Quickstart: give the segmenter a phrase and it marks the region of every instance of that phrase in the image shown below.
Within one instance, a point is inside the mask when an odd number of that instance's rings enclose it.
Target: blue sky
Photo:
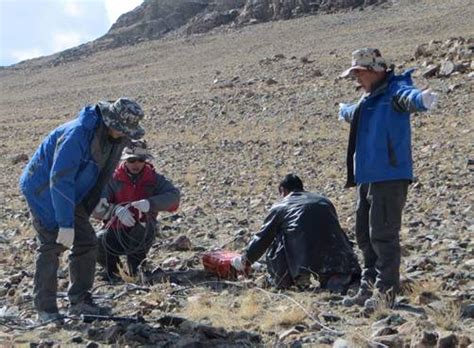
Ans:
[[[120,15],[133,9],[144,1],[142,0],[0,0],[0,66],[10,65],[26,59],[47,55],[61,51],[95,39],[105,34]]]

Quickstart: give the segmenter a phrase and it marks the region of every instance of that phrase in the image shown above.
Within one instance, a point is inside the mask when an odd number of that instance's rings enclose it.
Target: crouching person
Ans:
[[[351,245],[339,223],[335,208],[328,199],[318,194],[305,191],[301,179],[293,174],[288,174],[281,182],[279,186],[279,192],[283,199],[272,207],[261,228],[248,245],[242,256],[237,257],[232,260],[232,266],[238,271],[242,271],[257,260],[266,252],[267,265],[273,285],[279,288],[287,288],[294,285],[305,288],[310,285],[310,278],[312,274],[317,277],[322,287],[332,291],[344,293],[351,282],[360,276],[360,269],[357,258],[352,249]]]
[[[173,212],[178,209],[180,198],[180,191],[167,178],[157,173],[150,161],[152,157],[144,141],[135,141],[123,151],[122,162],[116,169],[111,180],[105,188],[101,199],[94,212],[94,217],[104,220],[104,229],[98,233],[99,244],[97,261],[105,270],[106,278],[111,281],[118,280],[118,266],[120,262],[119,256],[126,255],[129,274],[136,275],[138,267],[145,258],[155,238],[158,229],[157,218],[158,212],[163,211]]]

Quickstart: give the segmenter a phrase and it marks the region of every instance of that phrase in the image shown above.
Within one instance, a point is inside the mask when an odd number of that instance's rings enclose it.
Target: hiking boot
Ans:
[[[54,322],[55,324],[62,325],[64,322],[63,317],[60,313],[56,312],[55,312],[38,311],[37,316],[37,321],[42,324],[52,323]]]
[[[69,315],[80,316],[81,314],[92,315],[111,315],[112,309],[111,311],[111,307],[105,306],[100,306],[91,301],[85,301],[70,306],[69,311]]]
[[[342,304],[346,307],[350,307],[356,305],[360,306],[364,306],[366,300],[372,297],[372,293],[370,290],[366,289],[359,289],[359,290],[356,295],[355,295],[351,297],[345,297],[342,302]]]

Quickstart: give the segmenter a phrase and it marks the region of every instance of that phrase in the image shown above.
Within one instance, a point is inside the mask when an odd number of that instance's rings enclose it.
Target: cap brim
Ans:
[[[124,128],[120,129],[116,129],[122,132],[131,139],[136,140],[137,140],[141,138],[145,135],[145,132],[144,128],[139,125],[136,128],[132,129],[128,129]]]
[[[355,70],[368,70],[368,68],[363,66],[354,66],[346,70],[341,74],[340,75],[341,78],[345,78],[351,75],[351,73]]]
[[[155,158],[151,155],[152,154],[144,155],[129,154],[125,154],[121,156],[121,160],[125,160],[133,158],[147,160],[151,160]]]

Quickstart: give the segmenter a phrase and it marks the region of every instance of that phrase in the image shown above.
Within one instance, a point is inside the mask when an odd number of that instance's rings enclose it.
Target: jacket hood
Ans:
[[[85,128],[89,130],[96,128],[99,124],[103,122],[102,120],[102,116],[96,110],[96,105],[87,105],[80,111],[77,117],[77,121]]]

